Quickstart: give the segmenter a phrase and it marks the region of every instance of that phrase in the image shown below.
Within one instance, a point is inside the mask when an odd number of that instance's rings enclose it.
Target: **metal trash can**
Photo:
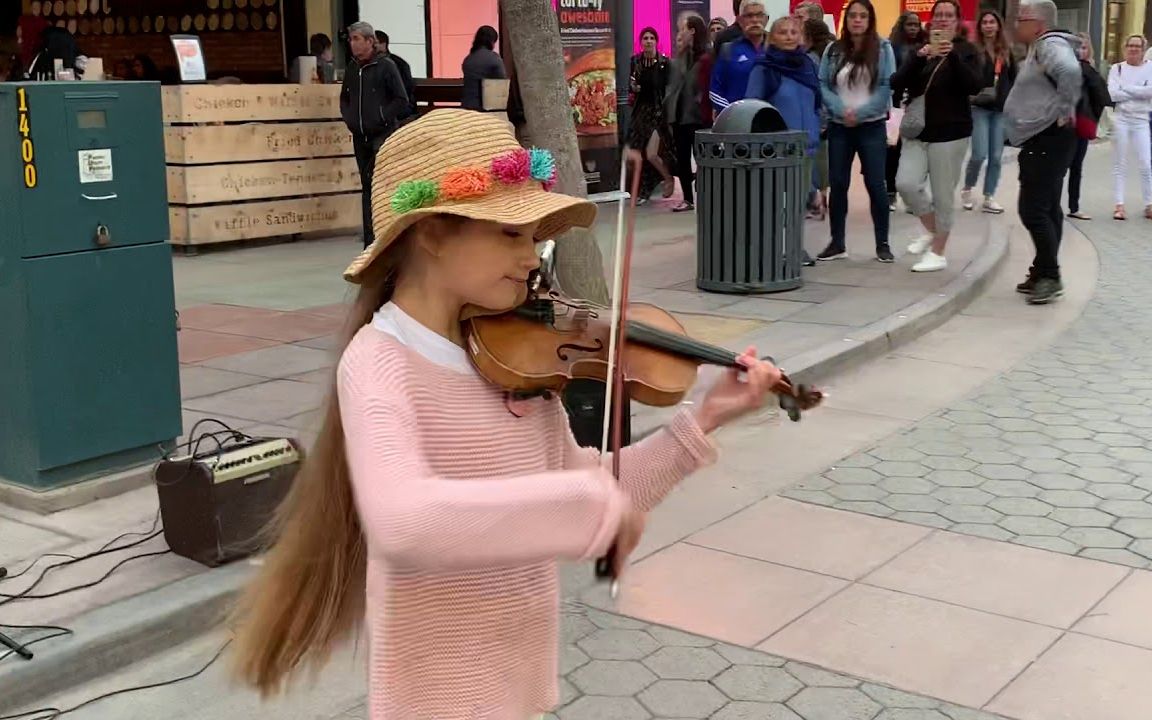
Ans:
[[[804,152],[808,141],[806,132],[788,131],[778,111],[768,103],[757,100],[743,100],[732,104],[717,117],[712,129],[697,131],[693,148],[697,164],[697,287],[706,291],[729,293],[773,293],[802,287],[803,227],[810,183],[811,163]]]

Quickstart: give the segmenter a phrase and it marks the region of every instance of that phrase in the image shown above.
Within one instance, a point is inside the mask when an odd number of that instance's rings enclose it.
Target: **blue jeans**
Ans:
[[[964,188],[974,188],[982,165],[987,159],[987,168],[985,174],[983,196],[994,196],[1000,180],[1002,166],[1001,161],[1005,141],[1003,112],[972,106],[973,132],[971,139],[971,153],[965,175]]]
[[[859,155],[865,184],[869,197],[877,250],[888,245],[890,215],[886,185],[887,141],[886,120],[879,120],[850,127],[833,122],[828,125],[828,153],[830,194],[829,201],[829,214],[832,245],[840,249],[845,249],[846,218],[848,210],[848,190],[851,182],[853,157]]]

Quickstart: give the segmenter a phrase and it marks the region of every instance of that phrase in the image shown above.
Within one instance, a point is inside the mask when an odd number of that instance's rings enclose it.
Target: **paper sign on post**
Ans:
[[[79,174],[81,184],[108,182],[113,181],[112,149],[99,149],[95,150],[78,150]]]

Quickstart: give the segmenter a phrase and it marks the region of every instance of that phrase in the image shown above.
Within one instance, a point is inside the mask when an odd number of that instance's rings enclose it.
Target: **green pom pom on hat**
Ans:
[[[398,185],[391,199],[390,204],[392,210],[398,214],[402,214],[436,203],[440,193],[438,182],[429,180],[407,180]]]

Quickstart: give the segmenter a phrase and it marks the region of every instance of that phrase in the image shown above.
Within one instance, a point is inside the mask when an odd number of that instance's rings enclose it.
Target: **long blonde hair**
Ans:
[[[234,669],[241,680],[259,690],[263,698],[278,692],[295,669],[304,664],[318,670],[328,659],[337,642],[357,630],[363,617],[366,573],[366,545],[353,499],[334,373],[321,429],[268,533],[273,543],[256,578],[241,595],[230,621],[234,628]],[[380,307],[391,299],[399,272],[419,222],[412,226],[365,270],[360,289],[350,311],[337,347],[340,353]]]

